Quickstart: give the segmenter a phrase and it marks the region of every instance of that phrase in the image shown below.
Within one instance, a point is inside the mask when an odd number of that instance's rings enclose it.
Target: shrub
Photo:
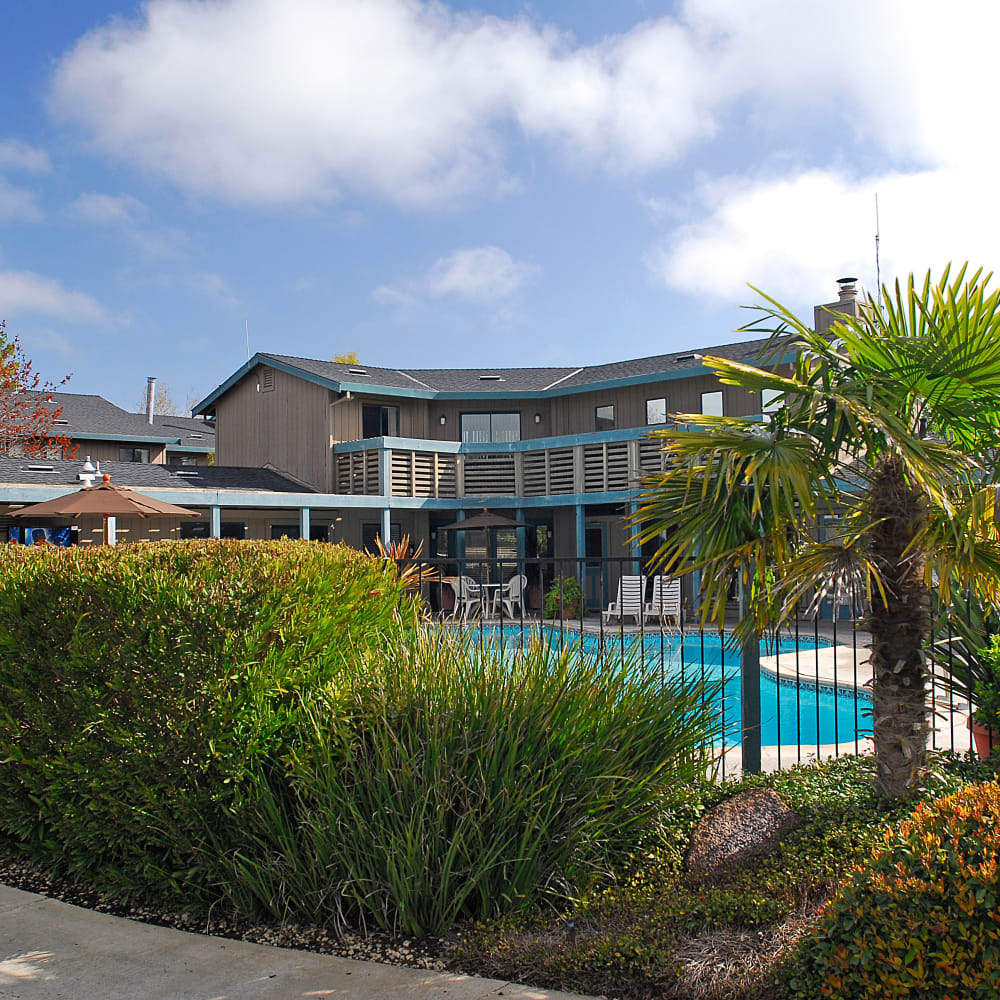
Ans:
[[[391,567],[349,549],[300,543],[193,542],[181,544],[38,550],[4,546],[0,552],[0,775],[0,828],[45,867],[87,879],[102,890],[123,895],[150,891],[198,905],[219,898],[219,857],[240,844],[240,816],[249,777],[268,767],[288,748],[298,712],[369,643],[398,641],[415,626],[415,617],[399,615],[401,587]]]
[[[445,931],[459,917],[494,915],[542,892],[585,884],[635,844],[666,791],[698,775],[711,704],[694,685],[666,687],[629,664],[615,666],[538,646],[501,653],[449,632],[426,631],[392,563],[346,549],[299,542],[206,542],[107,549],[0,552],[0,789],[5,801],[0,829],[38,861],[120,897],[148,892],[202,909],[225,899],[239,911],[331,922],[360,917],[412,933]]]
[[[824,996],[842,1000],[909,997],[974,1000],[996,997],[996,985],[1000,977],[1000,882],[997,865],[1000,848],[1000,785],[992,782],[968,786],[939,800],[919,805],[910,817],[885,833],[882,845],[869,864],[851,874],[825,909],[815,929],[804,939],[788,975],[794,995],[802,997]]]

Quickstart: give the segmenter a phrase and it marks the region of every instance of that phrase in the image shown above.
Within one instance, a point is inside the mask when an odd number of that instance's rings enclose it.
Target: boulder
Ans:
[[[800,817],[788,807],[774,791],[756,788],[741,792],[712,809],[700,820],[692,834],[686,860],[686,869],[695,874],[710,876],[732,871],[744,866],[751,860],[776,849],[782,837],[801,823]]]

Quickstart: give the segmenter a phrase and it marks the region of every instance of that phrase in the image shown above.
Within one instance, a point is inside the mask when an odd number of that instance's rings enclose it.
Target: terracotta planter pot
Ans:
[[[972,733],[975,749],[978,756],[984,759],[989,756],[992,748],[1000,745],[1000,731],[991,729],[975,721],[970,714],[968,725]]]

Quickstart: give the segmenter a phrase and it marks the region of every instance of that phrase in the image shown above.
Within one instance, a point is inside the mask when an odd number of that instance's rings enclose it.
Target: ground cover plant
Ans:
[[[706,768],[703,746],[710,726],[704,693],[694,684],[665,686],[622,663],[616,667],[537,645],[504,658],[459,636],[426,629],[419,602],[391,562],[347,549],[299,542],[251,543],[197,542],[84,550],[0,550],[0,784],[7,807],[0,816],[0,834],[49,871],[78,878],[117,898],[156,897],[204,911],[223,904],[238,912],[335,926],[363,922],[410,933],[441,932],[470,917],[483,919],[552,896],[584,891],[633,852],[668,796]]]
[[[798,952],[795,945],[818,919],[817,913],[855,866],[865,863],[885,841],[886,833],[911,814],[915,801],[887,805],[874,794],[871,758],[851,757],[720,785],[704,782],[666,806],[661,826],[614,882],[581,897],[574,906],[479,925],[464,940],[457,959],[458,968],[478,974],[513,978],[539,986],[626,998],[786,998],[824,995],[813,978],[803,993],[801,962],[819,963],[813,944],[823,936],[805,937]],[[786,837],[780,850],[740,872],[710,881],[683,873],[683,855],[693,826],[708,808],[744,788],[772,787],[803,819],[802,825]],[[931,803],[972,781],[993,778],[992,764],[941,756],[926,774],[917,798]],[[852,954],[849,931],[840,932],[837,954]],[[886,995],[915,997],[927,995],[918,991]],[[998,893],[994,859],[992,893]]]

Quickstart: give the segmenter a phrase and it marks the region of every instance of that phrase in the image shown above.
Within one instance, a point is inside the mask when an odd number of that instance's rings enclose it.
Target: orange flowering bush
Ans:
[[[997,997],[1000,980],[1000,785],[995,782],[970,785],[939,800],[919,805],[911,816],[886,833],[871,862],[848,877],[824,910],[819,923],[802,943],[789,979],[794,996],[846,1000],[918,998],[924,1000],[984,1000]]]

